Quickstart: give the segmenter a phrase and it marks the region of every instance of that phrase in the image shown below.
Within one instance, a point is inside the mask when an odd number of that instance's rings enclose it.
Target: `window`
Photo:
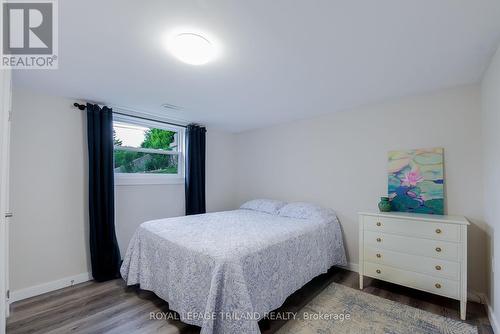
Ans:
[[[115,181],[116,185],[133,184],[152,184],[183,183],[183,129],[152,121],[145,121],[137,118],[115,115],[113,123],[114,163]]]

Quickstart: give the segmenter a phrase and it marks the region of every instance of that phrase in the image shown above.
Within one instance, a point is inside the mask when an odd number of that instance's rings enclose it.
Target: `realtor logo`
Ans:
[[[58,65],[57,6],[56,0],[47,0],[41,1],[37,0],[25,1],[21,0],[9,1],[2,2],[2,39],[1,68],[24,69],[56,69]]]

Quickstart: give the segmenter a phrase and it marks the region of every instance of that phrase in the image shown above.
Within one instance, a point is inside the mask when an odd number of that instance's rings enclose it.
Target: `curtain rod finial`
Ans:
[[[76,102],[72,105],[75,107],[81,110],[85,110],[86,106],[82,104],[80,104]]]

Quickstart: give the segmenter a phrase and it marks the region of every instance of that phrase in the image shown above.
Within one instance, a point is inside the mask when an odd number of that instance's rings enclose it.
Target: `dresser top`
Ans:
[[[392,218],[402,218],[414,220],[427,221],[465,225],[470,225],[469,221],[463,216],[443,215],[421,214],[417,213],[397,212],[359,212],[358,215],[372,216]]]

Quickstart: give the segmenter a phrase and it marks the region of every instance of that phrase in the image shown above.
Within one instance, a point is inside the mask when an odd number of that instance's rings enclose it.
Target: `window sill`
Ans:
[[[115,174],[115,186],[122,186],[145,185],[159,185],[180,184],[184,184],[184,177],[165,175],[141,175]]]

